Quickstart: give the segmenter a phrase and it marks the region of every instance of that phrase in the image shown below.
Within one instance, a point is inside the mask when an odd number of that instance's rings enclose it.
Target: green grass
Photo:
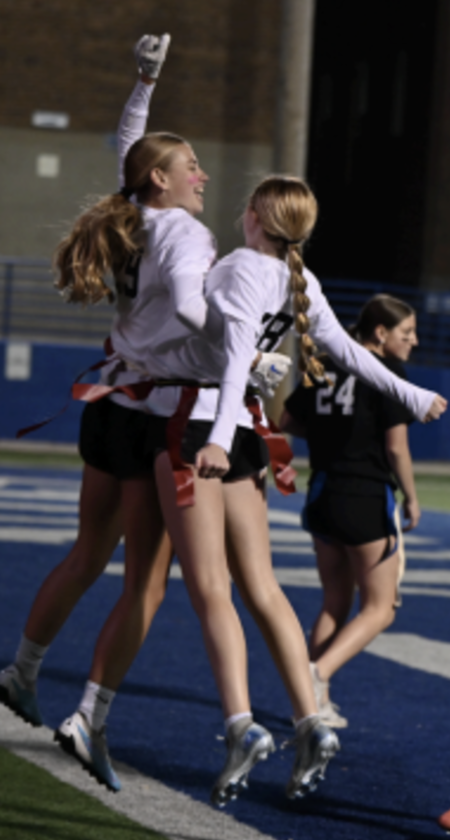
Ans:
[[[450,512],[450,476],[416,475],[415,480],[417,492],[420,504],[422,508],[446,512]]]
[[[50,468],[61,469],[81,469],[83,465],[83,461],[78,454],[57,453],[51,454],[47,452],[33,452],[23,451],[23,452],[0,449],[0,466],[5,467],[41,468],[44,469]]]
[[[76,454],[57,453],[53,454],[46,452],[20,452],[0,449],[0,466],[5,467],[10,466],[14,467],[52,469],[81,469],[83,465],[82,459]],[[446,512],[450,512],[450,476],[416,475],[416,485],[420,503],[423,508]],[[299,491],[305,491],[308,477],[308,470],[302,466],[297,473],[296,486]],[[269,470],[269,480],[273,484],[272,476]]]
[[[425,474],[415,475],[415,482],[420,504],[423,509],[435,510],[450,513],[450,476],[445,476]],[[297,473],[296,485],[298,490],[304,492],[306,488],[308,477],[308,470],[302,466]],[[272,476],[270,476],[271,483],[273,484]]]
[[[165,840],[163,836],[145,828],[108,808],[89,795],[85,794],[54,778],[51,774],[0,748],[0,840],[80,840]]]

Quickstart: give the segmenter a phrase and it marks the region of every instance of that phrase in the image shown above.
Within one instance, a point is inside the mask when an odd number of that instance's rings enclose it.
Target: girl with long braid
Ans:
[[[220,382],[215,419],[200,434],[195,420],[187,424],[183,457],[194,466],[195,506],[179,508],[171,464],[167,452],[155,458],[155,474],[163,513],[194,608],[198,614],[222,702],[227,730],[228,758],[214,789],[213,798],[219,805],[236,792],[254,762],[268,753],[267,733],[252,722],[247,682],[245,644],[230,597],[229,569],[245,603],[259,625],[284,682],[294,710],[296,757],[286,791],[290,797],[301,795],[316,784],[339,744],[319,718],[312,693],[303,632],[274,576],[271,561],[264,486],[255,474],[230,483],[217,480],[227,474],[236,426],[244,426],[244,396],[255,348],[274,350],[294,318],[301,335],[300,364],[305,376],[320,375],[322,368],[311,352],[315,336],[351,370],[405,398],[410,386],[391,376],[388,384],[384,368],[347,336],[332,314],[313,275],[302,267],[301,247],[314,226],[317,209],[314,197],[305,183],[293,177],[272,176],[264,180],[253,193],[243,219],[246,248],[238,249],[217,263],[206,278],[205,293],[208,310],[216,324],[223,319],[222,339],[211,344],[198,335],[171,345],[167,353],[146,356],[145,367],[154,377],[171,376]],[[435,397],[418,389],[409,404],[424,418]],[[235,543],[226,556],[225,524]],[[159,407],[150,394],[149,404],[155,412]]]

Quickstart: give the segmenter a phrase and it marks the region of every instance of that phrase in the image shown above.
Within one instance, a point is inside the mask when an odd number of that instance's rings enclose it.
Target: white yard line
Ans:
[[[411,668],[450,679],[450,643],[425,638],[414,634],[394,633],[381,633],[364,651],[367,653],[387,659]]]

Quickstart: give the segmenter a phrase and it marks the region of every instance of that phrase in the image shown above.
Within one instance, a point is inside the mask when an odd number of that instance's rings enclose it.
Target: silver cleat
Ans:
[[[296,755],[291,776],[286,787],[286,794],[290,798],[302,797],[311,791],[315,790],[319,782],[324,779],[325,771],[330,760],[340,748],[339,738],[333,730],[321,722],[320,717],[314,717],[304,723],[296,733],[295,737],[290,743],[296,747]]]
[[[255,723],[251,723],[238,736],[227,735],[227,748],[228,752],[225,765],[212,790],[211,797],[212,803],[219,807],[224,807],[229,800],[236,799],[242,789],[248,788],[248,774],[257,762],[267,759],[268,755],[275,750],[273,738],[269,731]]]

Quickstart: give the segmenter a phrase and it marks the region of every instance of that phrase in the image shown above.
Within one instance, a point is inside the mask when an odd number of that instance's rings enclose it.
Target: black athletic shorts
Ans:
[[[302,523],[305,530],[326,541],[335,539],[346,545],[362,545],[391,536],[397,536],[397,530],[394,519],[395,497],[392,488],[385,484],[383,495],[360,495],[331,491],[326,486],[326,477],[324,473],[318,473],[311,484],[302,513]]]
[[[233,441],[231,451],[228,455],[230,463],[230,469],[221,480],[226,483],[245,478],[258,473],[268,466],[269,460],[268,450],[265,441],[252,429],[241,427],[237,427]],[[187,463],[194,463],[196,454],[207,442],[213,423],[209,421],[197,420],[190,420],[186,425],[183,436],[181,450],[182,459]],[[153,416],[150,420],[148,428],[148,450],[154,460],[159,445],[161,450],[167,448],[165,441],[162,445],[158,427],[156,421],[163,419]]]
[[[221,480],[225,483],[232,482],[261,472],[269,464],[269,458],[267,446],[263,438],[252,429],[238,426],[233,439],[231,450],[228,454],[230,469]],[[213,423],[208,421],[194,420],[188,422],[183,438],[182,449],[182,457],[188,463],[193,463],[197,452],[206,445]]]
[[[82,415],[79,442],[80,453],[85,463],[97,469],[110,474],[121,480],[147,475],[153,471],[155,452],[165,448],[165,434],[166,418],[159,418],[139,410],[126,408],[107,398],[104,398],[96,402],[87,404]],[[152,423],[153,448],[149,448],[148,443],[150,419]]]
[[[156,455],[167,448],[165,431],[168,419],[125,407],[105,398],[86,405],[82,416],[79,440],[80,455],[86,463],[121,480],[152,474]],[[251,429],[237,427],[229,457],[231,468],[222,480],[229,482],[258,473],[267,466],[269,461],[267,447],[262,438]],[[192,420],[187,423],[182,442],[182,459],[188,463],[194,463],[196,452],[205,445],[213,424],[208,421]]]

